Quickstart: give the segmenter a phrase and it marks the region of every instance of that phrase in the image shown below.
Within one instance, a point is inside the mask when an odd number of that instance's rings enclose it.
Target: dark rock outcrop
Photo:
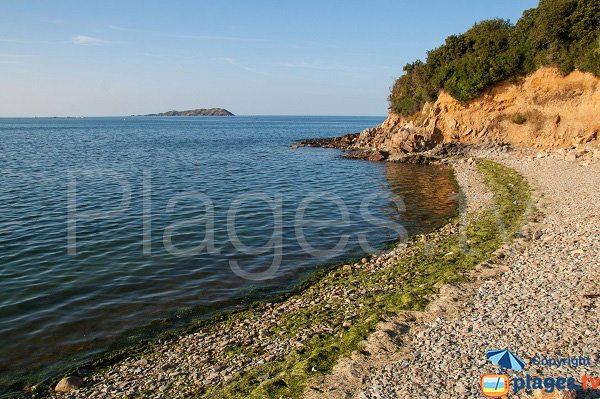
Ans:
[[[338,137],[324,138],[308,139],[302,140],[292,146],[293,148],[304,147],[319,147],[328,148],[349,149],[354,148],[359,136],[359,132]]]

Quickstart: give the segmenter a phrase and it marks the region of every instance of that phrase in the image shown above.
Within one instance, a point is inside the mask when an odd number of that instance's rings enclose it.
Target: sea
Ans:
[[[456,210],[456,190],[450,170],[440,166],[385,163],[343,159],[339,150],[318,148],[290,148],[299,139],[338,136],[381,124],[384,117],[297,116],[239,116],[223,117],[0,118],[0,395],[14,392],[114,350],[146,340],[220,313],[242,308],[254,301],[269,301],[289,291],[315,273],[335,264],[379,251],[398,241],[433,229]]]

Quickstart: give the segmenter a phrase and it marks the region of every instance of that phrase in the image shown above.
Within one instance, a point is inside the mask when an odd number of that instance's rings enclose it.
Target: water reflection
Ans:
[[[438,226],[453,212],[457,205],[455,197],[456,188],[453,181],[451,170],[447,167],[439,165],[422,165],[391,163],[385,163],[384,174],[390,186],[391,191],[402,198],[404,205],[404,210],[394,205],[394,212],[390,213],[390,217],[398,218],[405,227],[410,235],[423,233],[429,231]]]

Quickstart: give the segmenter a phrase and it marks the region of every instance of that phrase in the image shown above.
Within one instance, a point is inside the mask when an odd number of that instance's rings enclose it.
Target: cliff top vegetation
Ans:
[[[565,74],[577,69],[600,75],[600,0],[540,0],[537,8],[526,10],[516,24],[501,19],[483,20],[464,33],[447,37],[443,45],[428,52],[425,62],[418,60],[404,67],[405,74],[396,80],[389,97],[390,110],[401,115],[410,115],[419,111],[426,102],[436,100],[442,89],[460,101],[468,101],[478,96],[487,88],[498,82],[514,79],[533,72],[541,66],[556,66]]]

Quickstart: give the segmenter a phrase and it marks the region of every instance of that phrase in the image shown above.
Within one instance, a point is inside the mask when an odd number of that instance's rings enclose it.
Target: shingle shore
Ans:
[[[228,381],[240,372],[260,365],[282,356],[291,348],[300,347],[314,334],[325,334],[334,330],[326,322],[301,329],[291,336],[276,333],[282,315],[312,306],[323,301],[338,301],[362,295],[367,292],[351,292],[339,287],[331,287],[324,291],[307,293],[278,304],[265,304],[254,317],[236,319],[224,330],[216,331],[208,329],[162,343],[156,352],[141,358],[129,358],[105,370],[84,377],[85,388],[56,396],[78,398],[146,397],[150,398],[185,397],[202,388]],[[466,301],[462,317],[455,319],[436,318],[414,328],[408,336],[414,343],[396,349],[401,352],[408,348],[412,356],[381,366],[375,374],[362,376],[366,388],[356,396],[377,398],[480,397],[474,375],[478,379],[482,371],[493,371],[481,356],[482,347],[493,344],[499,346],[525,342],[521,334],[528,333],[513,321],[506,325],[485,325],[489,320],[485,315],[492,314],[496,317],[514,312],[525,314],[537,306],[551,306],[552,300],[537,303],[537,296],[521,302],[508,287],[504,298],[502,288],[510,284],[523,284],[521,275],[500,284],[495,279],[481,286],[473,298]],[[592,213],[599,197],[590,192],[590,185],[598,191],[598,162],[584,165],[543,157],[526,157],[495,153],[481,156],[496,158],[516,169],[535,182],[546,173],[582,181],[577,186],[583,196],[572,196],[573,203],[565,210],[578,220],[589,216],[588,227],[600,224]],[[528,272],[527,293],[541,295],[551,281],[537,279],[538,265],[528,263],[538,256],[544,257],[553,239],[565,240],[571,235],[555,233],[554,227],[575,227],[575,232],[581,227],[579,222],[563,226],[563,214],[547,220],[550,215],[544,207],[545,218],[511,249],[507,250],[503,262],[509,267]],[[487,204],[491,196],[469,158],[453,162],[457,178],[467,198],[468,212],[476,212]],[[366,259],[360,265],[347,265],[343,267],[380,268],[392,264],[400,257],[410,256],[414,249],[410,245],[402,244],[385,254]],[[588,244],[589,250],[596,248],[595,267],[589,268],[592,273],[598,268],[598,231],[585,232],[585,239],[595,240]],[[591,303],[592,321],[596,323],[590,340],[597,339],[598,316],[595,296],[582,296]],[[492,304],[475,305],[491,298],[477,299],[481,295],[498,292],[505,310]],[[532,319],[541,327],[532,330],[542,339],[546,318],[555,323],[555,313]],[[561,266],[564,272],[548,275],[560,278],[566,273],[585,273],[578,264],[571,267]],[[581,321],[567,312],[567,318],[556,326],[561,329]],[[339,322],[351,324],[354,311],[350,303]],[[582,241],[564,242],[567,258],[572,258],[571,252],[582,248],[568,246]],[[579,288],[572,284],[562,287],[558,281],[559,300],[562,293]],[[451,234],[456,227],[451,224],[439,231],[439,235]],[[560,198],[558,187],[566,188],[557,178],[553,184]],[[547,244],[536,252],[529,248],[542,243]],[[560,261],[551,252],[544,259]],[[511,347],[524,358],[530,354]],[[590,204],[578,204],[585,198],[590,199]],[[523,347],[540,348],[527,342]],[[518,250],[519,245],[526,245],[527,251]],[[437,383],[438,391],[427,391]],[[593,172],[597,178],[585,180]],[[552,198],[551,206],[561,205]],[[554,335],[541,342],[552,342]],[[543,184],[537,189],[545,195]],[[231,348],[250,348],[251,352]],[[590,252],[583,249],[583,259]],[[529,254],[526,259],[518,258],[525,253]],[[441,380],[430,378],[435,373]],[[543,228],[544,223],[556,223]],[[572,306],[567,300],[562,306]],[[538,288],[532,293],[531,286]],[[318,396],[325,397],[322,390]]]
[[[371,398],[480,398],[479,383],[480,375],[498,370],[485,359],[485,350],[507,348],[518,354],[527,364],[526,369],[512,376],[574,377],[580,380],[583,374],[594,377],[600,377],[600,210],[600,162],[565,160],[560,153],[520,155],[483,154],[518,171],[528,179],[540,197],[539,204],[542,216],[524,231],[524,236],[508,249],[498,265],[507,271],[500,277],[487,281],[462,303],[460,314],[434,318],[414,327],[410,339],[401,350],[404,356],[381,366],[365,377],[364,388],[353,396],[360,399]],[[531,364],[533,356],[548,357],[589,357],[592,364],[575,368],[564,364],[561,368]],[[578,392],[578,398],[599,398],[600,392]],[[522,391],[510,398],[528,397],[531,392]]]

